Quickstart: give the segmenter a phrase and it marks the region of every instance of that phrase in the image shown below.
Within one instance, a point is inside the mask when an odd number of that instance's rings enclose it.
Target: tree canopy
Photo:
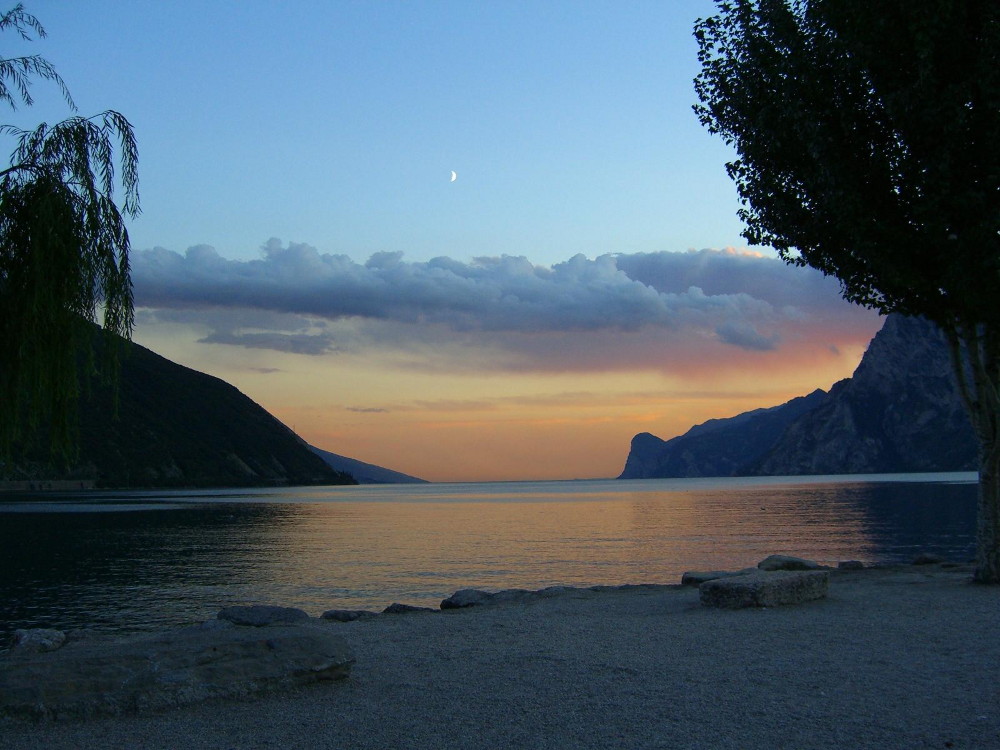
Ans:
[[[13,150],[9,167],[0,171],[0,399],[0,455],[9,455],[12,445],[46,421],[54,448],[65,455],[73,445],[74,408],[79,394],[81,367],[88,373],[103,364],[114,370],[116,346],[102,347],[112,356],[98,363],[93,356],[93,324],[99,320],[108,334],[129,337],[134,321],[129,265],[129,240],[125,220],[139,214],[136,140],[131,125],[120,113],[110,110],[93,117],[74,116],[53,125],[42,123],[30,131],[0,124],[0,137],[11,139]],[[58,86],[71,110],[77,109],[64,82],[51,63],[38,55],[0,59],[0,99],[15,110],[19,104],[32,105],[31,82],[36,77]],[[42,25],[19,4],[0,16],[0,30],[16,32],[25,41],[46,36]],[[116,187],[125,194],[121,207],[115,202]]]
[[[745,237],[753,244],[773,246],[787,262],[811,266],[839,279],[846,299],[882,311],[924,316],[938,323],[949,339],[959,385],[980,441],[980,501],[976,579],[1000,583],[1000,306],[996,301],[1000,278],[1000,2],[984,0],[717,0],[719,14],[695,23],[701,71],[694,83],[700,102],[694,109],[702,123],[736,149],[737,157],[725,166],[739,192]]]
[[[773,246],[787,260],[817,268],[840,279],[846,299],[887,312],[895,311],[964,323],[1000,322],[1000,306],[993,304],[1000,273],[1000,147],[1000,5],[992,0],[798,0],[734,0],[718,3],[722,14],[699,22],[695,31],[702,70],[695,83],[701,103],[695,109],[702,123],[737,149],[738,158],[726,166],[745,205],[740,213],[750,243]]]

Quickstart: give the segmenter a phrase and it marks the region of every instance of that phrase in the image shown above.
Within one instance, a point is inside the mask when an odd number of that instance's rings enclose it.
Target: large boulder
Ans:
[[[780,571],[772,572],[758,571],[742,575],[715,579],[702,583],[699,587],[700,602],[705,606],[724,608],[764,607],[799,603],[826,597],[829,575],[828,571]]]
[[[0,659],[0,714],[59,718],[166,708],[215,698],[244,695],[346,677],[355,659],[347,646],[328,625],[229,627],[196,627],[125,639],[70,642],[58,651],[46,653],[11,653]]]

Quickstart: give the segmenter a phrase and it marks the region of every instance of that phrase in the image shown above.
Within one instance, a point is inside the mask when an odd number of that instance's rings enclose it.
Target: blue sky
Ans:
[[[697,51],[691,33],[694,19],[712,12],[709,0],[641,2],[145,2],[36,2],[27,4],[47,28],[48,38],[29,47],[55,62],[84,114],[114,107],[131,119],[139,138],[144,215],[131,227],[135,249],[161,246],[177,251],[205,242],[227,257],[254,257],[271,236],[364,260],[375,251],[402,251],[411,260],[505,254],[524,255],[539,263],[556,263],[574,255],[742,245],[735,192],[722,167],[728,151],[699,125],[691,111]],[[29,123],[66,113],[53,92],[38,85],[39,106],[26,114]]]
[[[715,9],[710,0],[478,2],[35,1],[27,4],[47,28],[49,38],[26,46],[7,34],[3,54],[40,53],[57,65],[84,115],[115,108],[130,118],[138,137],[143,215],[130,225],[137,319],[134,340],[179,363],[230,381],[317,447],[433,480],[536,479],[616,476],[633,435],[644,430],[668,439],[707,419],[784,402],[850,375],[881,320],[840,300],[836,281],[781,263],[767,248],[748,250],[740,234],[736,193],[724,170],[728,149],[700,126],[692,111],[697,63],[692,23]],[[27,126],[68,115],[56,88],[39,83],[36,108],[21,109],[6,121]]]

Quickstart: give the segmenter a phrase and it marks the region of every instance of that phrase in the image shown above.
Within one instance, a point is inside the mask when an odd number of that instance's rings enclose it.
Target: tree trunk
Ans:
[[[979,483],[976,544],[976,566],[973,578],[975,582],[1000,584],[1000,392],[997,387],[1000,382],[1000,331],[991,331],[982,325],[953,325],[941,327],[948,340],[959,389],[978,439],[979,447]]]
[[[1000,583],[1000,454],[997,450],[997,441],[994,437],[991,445],[985,445],[980,437],[979,498],[977,520],[977,548],[974,581],[984,583]]]

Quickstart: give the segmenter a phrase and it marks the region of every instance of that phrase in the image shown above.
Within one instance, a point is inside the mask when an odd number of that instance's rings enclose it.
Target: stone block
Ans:
[[[774,572],[758,571],[743,575],[714,579],[701,584],[699,588],[700,602],[705,606],[727,608],[765,607],[799,603],[826,597],[829,575],[828,571],[778,571]]]

